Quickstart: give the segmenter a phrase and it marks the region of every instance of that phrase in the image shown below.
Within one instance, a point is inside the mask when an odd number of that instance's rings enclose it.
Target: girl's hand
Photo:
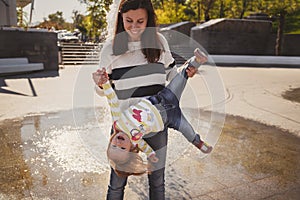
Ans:
[[[98,69],[96,72],[92,73],[92,77],[96,85],[99,85],[97,86],[102,87],[102,84],[106,83],[109,79],[108,75],[105,69],[106,68],[101,68],[103,69]]]
[[[150,161],[150,162],[155,163],[157,163],[159,160],[158,156],[157,158],[155,154],[150,155],[148,158]]]
[[[153,163],[157,163],[159,160],[158,156],[157,158],[155,154],[155,153],[151,155],[148,157],[148,163],[147,168],[148,174],[150,174],[154,171],[152,170],[155,170],[155,167]]]
[[[198,68],[196,68],[191,66],[187,68],[186,71],[188,77],[191,78],[198,72]]]
[[[206,63],[208,59],[206,55],[198,48],[196,50],[195,48],[194,54],[197,62],[201,64],[202,64]],[[190,78],[194,76],[198,71],[198,68],[192,67],[188,67],[186,70],[187,76]]]

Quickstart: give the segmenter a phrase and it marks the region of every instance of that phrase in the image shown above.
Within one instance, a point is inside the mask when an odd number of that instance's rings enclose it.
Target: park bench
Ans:
[[[20,57],[22,58],[0,58],[0,75],[3,74],[9,74],[16,73],[29,72],[41,70],[45,69],[43,63],[29,63],[28,58]]]

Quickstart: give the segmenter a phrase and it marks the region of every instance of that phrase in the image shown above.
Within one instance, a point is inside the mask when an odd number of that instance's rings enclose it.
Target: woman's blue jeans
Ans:
[[[165,165],[167,146],[167,137],[168,139],[167,128],[165,130],[156,134],[151,137],[145,138],[144,139],[157,153],[158,158],[160,159],[159,166],[155,166],[155,170],[148,176],[149,188],[149,200],[165,200]],[[123,200],[124,196],[124,190],[127,183],[127,178],[117,176],[113,169],[111,167],[110,182],[108,188],[107,196],[107,200]]]

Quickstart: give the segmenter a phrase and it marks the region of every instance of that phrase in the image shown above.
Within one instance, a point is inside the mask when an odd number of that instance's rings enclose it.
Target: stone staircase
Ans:
[[[60,64],[65,65],[97,65],[99,62],[99,55],[102,45],[98,43],[62,43],[59,45],[60,59]]]
[[[102,45],[101,43],[86,43],[88,44],[82,43],[63,43],[59,45],[60,49],[60,64],[65,65],[97,65],[99,62],[99,55]],[[172,54],[175,59],[177,64],[183,64],[186,60],[192,56],[193,56],[194,47],[189,46],[175,45],[171,45],[170,48]]]

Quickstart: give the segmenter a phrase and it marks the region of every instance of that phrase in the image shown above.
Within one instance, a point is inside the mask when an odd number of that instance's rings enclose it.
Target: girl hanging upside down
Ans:
[[[115,92],[112,88],[107,74],[103,67],[102,72],[106,78],[102,78],[102,86],[109,103],[114,124],[113,127],[115,133],[111,136],[107,151],[107,155],[111,165],[118,174],[123,176],[143,174],[147,171],[142,159],[137,152],[142,151],[147,155],[148,160],[153,163],[157,163],[159,161],[154,150],[141,138],[146,134],[154,132],[159,132],[165,128],[165,126],[180,131],[188,141],[198,148],[202,152],[206,154],[212,152],[212,147],[200,139],[200,135],[196,133],[191,125],[184,116],[179,106],[179,101],[186,84],[188,78],[186,70],[189,67],[199,68],[201,64],[205,63],[207,59],[206,55],[199,50],[201,49],[196,49],[194,52],[194,56],[185,63],[181,72],[179,72],[165,88],[157,94],[141,100],[136,104],[131,106],[125,110],[121,112],[119,105],[118,99]]]

